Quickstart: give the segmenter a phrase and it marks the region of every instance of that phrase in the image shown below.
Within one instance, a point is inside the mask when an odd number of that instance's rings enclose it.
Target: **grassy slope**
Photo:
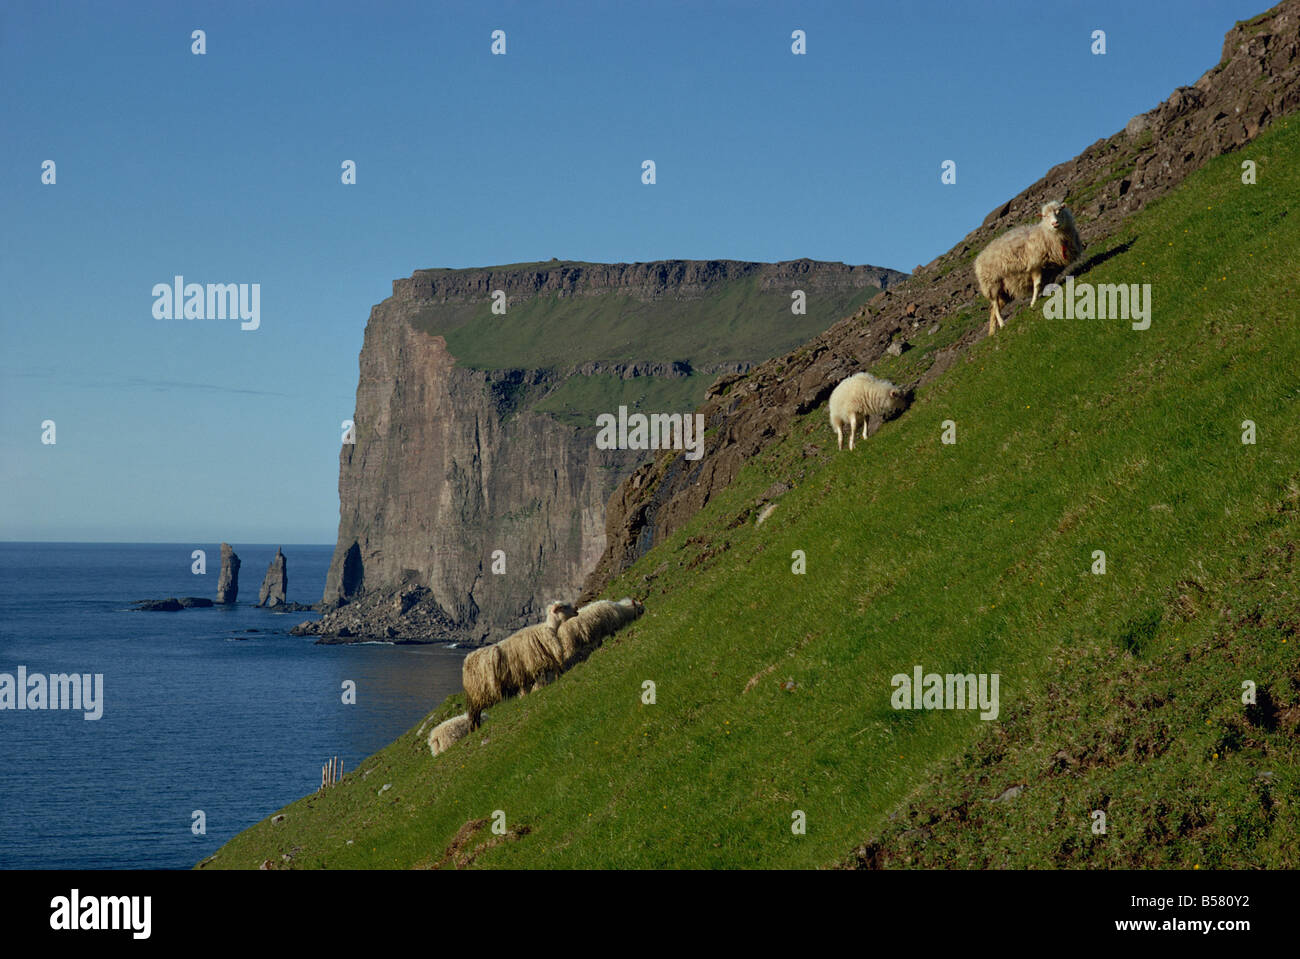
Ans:
[[[882,830],[890,864],[949,861],[1023,865],[1292,865],[1300,843],[1294,805],[1300,766],[1292,718],[1300,708],[1294,545],[1300,538],[1300,393],[1295,372],[1300,340],[1293,302],[1300,233],[1285,230],[1289,200],[1300,193],[1300,127],[1292,117],[1251,145],[1260,183],[1242,186],[1237,155],[1217,159],[1102,245],[1132,245],[1090,273],[1087,281],[1152,283],[1155,312],[1150,330],[1135,333],[1125,321],[1049,321],[1027,310],[921,395],[911,410],[853,453],[836,454],[822,409],[808,415],[673,539],[641,560],[610,592],[646,595],[647,615],[549,688],[495,708],[483,730],[432,761],[416,729],[368,760],[329,793],[287,806],[285,823],[257,825],[225,845],[211,865],[248,868],[291,851],[293,866],[398,867],[435,864],[463,823],[501,811],[527,834],[479,852],[476,866],[814,866],[834,864]],[[890,676],[918,664],[937,672],[999,672],[1002,721],[984,724],[971,713],[892,710]],[[755,503],[776,479],[794,484],[762,527],[753,523]],[[1272,703],[1253,715],[1238,702],[1243,678],[1267,688]],[[1109,835],[1090,839],[1088,811],[1108,809]],[[982,804],[1016,781],[1031,785],[1014,803]],[[939,443],[942,421],[958,423],[957,445]],[[1258,445],[1242,445],[1240,423],[1258,423]],[[1106,576],[1089,573],[1095,548],[1108,555]],[[791,812],[807,813],[807,835],[791,835]],[[807,552],[807,575],[790,573],[794,549]],[[657,705],[641,704],[641,683],[657,683]]]
[[[473,368],[567,368],[593,359],[612,362],[686,360],[697,366],[721,361],[760,360],[786,352],[821,332],[879,292],[875,287],[808,297],[806,315],[792,315],[789,291],[760,292],[756,276],[727,283],[716,294],[704,299],[664,299],[648,302],[613,293],[579,297],[539,296],[510,306],[505,316],[492,315],[489,302],[431,307],[414,322],[417,328],[445,336],[450,350],[460,363]]]
[[[627,405],[629,412],[685,412],[694,410],[702,403],[707,387],[718,377],[702,374],[676,378],[638,377],[626,380],[609,374],[591,376],[572,376],[533,408],[537,411],[550,413],[557,418],[575,425],[591,427],[593,423],[592,411],[615,413],[621,405]]]

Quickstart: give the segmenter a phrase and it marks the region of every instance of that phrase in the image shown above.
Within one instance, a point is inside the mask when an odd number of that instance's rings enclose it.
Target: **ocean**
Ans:
[[[292,637],[287,630],[316,613],[275,613],[252,605],[276,546],[233,544],[242,562],[239,603],[232,608],[193,608],[174,613],[131,611],[133,600],[190,596],[214,598],[220,563],[219,545],[0,543],[0,674],[102,673],[102,718],[87,721],[82,711],[0,709],[0,868],[188,869],[238,832],[319,786],[321,764],[337,755],[347,771],[417,723],[436,704],[459,689],[463,650],[443,646],[316,646],[312,637]],[[320,600],[333,547],[285,545],[290,601],[313,603]],[[207,574],[191,573],[191,552],[206,549]],[[344,683],[355,681],[355,705],[344,704]],[[196,810],[202,812],[206,832],[195,835]]]

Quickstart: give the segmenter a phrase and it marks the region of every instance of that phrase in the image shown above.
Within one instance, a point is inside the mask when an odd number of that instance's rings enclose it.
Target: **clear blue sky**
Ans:
[[[362,336],[369,309],[414,270],[561,258],[615,262],[668,258],[823,259],[910,269],[948,249],[998,204],[1217,63],[1226,29],[1266,8],[1263,0],[1028,2],[339,3],[73,3],[6,0],[0,8],[0,324],[0,539],[332,543],[336,529],[339,423],[352,414]],[[261,283],[261,329],[245,333],[234,320],[154,320],[152,286],[178,274],[190,281]],[[491,31],[506,30],[507,55],[489,55]],[[940,163],[957,161],[958,185],[940,185]],[[1092,30],[1107,31],[1107,55],[1090,55]],[[641,160],[657,162],[657,185],[640,184]],[[340,184],[342,161],[357,161],[358,185]],[[191,55],[191,30],[206,30],[207,55]],[[793,29],[807,31],[807,56],[791,55]],[[42,420],[57,422],[57,445],[41,445]],[[57,162],[57,185],[41,185],[41,163]]]

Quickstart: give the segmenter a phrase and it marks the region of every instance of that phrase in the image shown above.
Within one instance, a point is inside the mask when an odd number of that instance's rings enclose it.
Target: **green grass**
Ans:
[[[558,419],[580,426],[593,426],[593,413],[606,412],[615,414],[621,405],[626,405],[630,411],[687,412],[695,410],[703,400],[706,389],[716,377],[698,374],[678,378],[638,377],[625,380],[611,374],[601,374],[590,376],[572,376],[533,408],[538,412],[550,413]]]
[[[607,593],[644,595],[647,615],[545,690],[495,707],[483,729],[432,761],[416,729],[369,759],[328,793],[286,806],[284,823],[261,822],[222,847],[210,867],[250,868],[291,853],[291,867],[403,867],[436,865],[463,825],[502,810],[512,834],[478,850],[474,865],[492,867],[812,867],[838,864],[860,843],[882,837],[890,865],[1151,866],[1294,866],[1300,837],[1294,804],[1300,772],[1294,716],[1300,715],[1295,559],[1300,493],[1300,330],[1293,303],[1300,237],[1283,216],[1300,190],[1300,127],[1292,117],[1251,144],[1259,185],[1242,186],[1237,154],[1215,159],[1097,248],[1131,245],[1080,280],[1153,284],[1152,327],[1137,333],[1124,321],[1049,321],[1027,309],[919,395],[913,407],[852,453],[836,453],[823,408],[799,420],[684,528],[637,563]],[[892,710],[890,677],[919,664],[933,672],[997,672],[1002,680],[1000,721],[983,722],[970,712]],[[793,485],[762,527],[752,521],[755,504],[775,480]],[[1243,707],[1240,682],[1250,678],[1269,695],[1266,707]],[[985,803],[1016,782],[1029,785],[1012,803]],[[1108,835],[1091,836],[1092,809],[1108,812]],[[1257,423],[1257,445],[1240,443],[1242,420]],[[957,445],[939,443],[943,421],[956,421]],[[792,551],[805,551],[807,575],[791,574]],[[807,835],[791,834],[793,811],[807,814]],[[1090,572],[1096,549],[1107,553],[1106,575]],[[657,703],[641,703],[643,681],[656,683]]]
[[[917,329],[907,331],[903,336],[912,347],[897,357],[885,355],[872,367],[875,374],[899,384],[914,382],[931,366],[935,353],[950,347],[974,324],[976,319],[983,311],[977,308],[967,310],[943,318],[939,329],[933,335],[928,332],[936,321],[926,318]]]
[[[819,334],[879,291],[874,287],[808,296],[806,315],[792,315],[790,290],[761,291],[756,276],[730,282],[706,298],[643,300],[615,293],[569,297],[545,295],[510,304],[505,316],[491,314],[491,303],[430,305],[413,321],[416,328],[446,337],[448,348],[461,364],[475,368],[567,368],[589,360],[616,362],[641,360],[662,361],[685,360],[696,366],[735,360],[759,361],[784,352]]]

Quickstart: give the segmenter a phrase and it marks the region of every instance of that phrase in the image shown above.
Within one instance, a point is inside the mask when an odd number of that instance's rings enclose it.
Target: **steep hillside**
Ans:
[[[531,620],[549,598],[574,596],[604,550],[604,505],[615,486],[650,452],[597,448],[595,416],[621,408],[680,414],[694,409],[717,374],[743,370],[808,338],[904,275],[886,269],[802,260],[776,264],[684,261],[614,265],[558,262],[463,270],[423,270],[393,284],[393,296],[373,309],[362,348],[355,414],[355,443],[344,443],[340,456],[338,539],[324,594],[327,615],[296,630],[333,641],[496,638]],[[792,313],[794,291],[806,296],[804,312]],[[504,294],[505,313],[493,312],[496,290]]]
[[[1155,109],[1130,119],[1124,130],[1089,147],[1078,157],[1058,165],[1019,195],[994,209],[961,243],[799,349],[713,385],[701,410],[712,428],[703,458],[694,464],[669,451],[636,470],[611,497],[606,513],[607,551],[585,585],[584,596],[598,595],[610,580],[655,544],[662,543],[732,481],[741,465],[787,432],[794,419],[823,403],[839,378],[882,361],[892,343],[907,349],[902,362],[883,367],[900,381],[927,383],[942,375],[984,335],[986,302],[978,298],[970,264],[989,239],[1014,225],[1033,220],[1045,200],[1066,198],[1076,214],[1083,239],[1090,244],[1112,233],[1134,212],[1171,189],[1210,158],[1243,146],[1279,117],[1300,109],[1300,0],[1289,0],[1227,32],[1220,63],[1189,87],[1181,87]],[[1099,261],[1099,250],[1087,249],[1076,273],[1082,274]]]
[[[942,377],[923,384],[911,409],[853,452],[836,452],[823,407],[796,413],[698,512],[610,584],[608,594],[644,597],[647,615],[549,687],[493,708],[482,730],[431,760],[422,735],[454,700],[325,793],[303,799],[231,841],[203,867],[324,867],[819,866],[932,864],[1297,866],[1300,682],[1295,554],[1300,537],[1300,331],[1292,301],[1300,239],[1290,207],[1300,191],[1300,124],[1281,117],[1243,153],[1218,157],[1094,244],[1086,282],[1151,284],[1151,327],[1136,331],[1127,319],[1053,320],[1023,309],[995,339],[976,343]],[[985,723],[973,711],[894,709],[892,677],[923,671],[1000,676],[999,718]],[[1242,159],[1256,161],[1258,183],[1242,184]],[[1092,835],[1093,811],[1107,812],[1108,833]],[[509,831],[494,837],[486,825],[499,810]],[[1246,680],[1260,691],[1254,706],[1241,703]],[[957,442],[940,441],[950,420]]]

